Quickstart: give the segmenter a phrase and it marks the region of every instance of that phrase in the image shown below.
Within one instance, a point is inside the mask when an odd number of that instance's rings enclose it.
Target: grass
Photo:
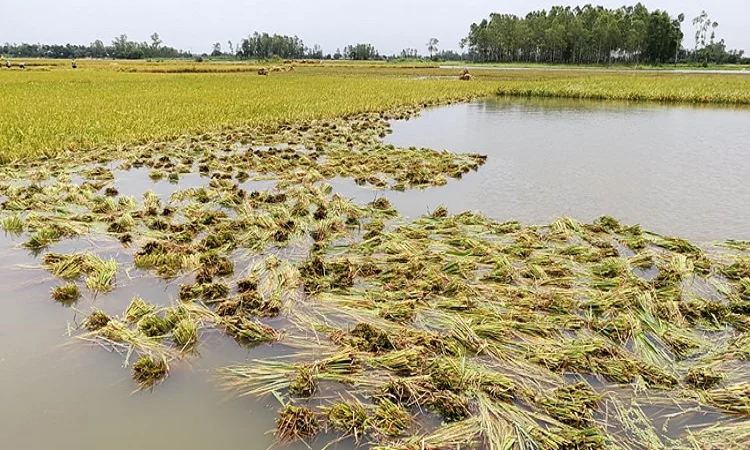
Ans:
[[[100,330],[104,328],[112,319],[106,314],[100,310],[96,310],[87,317],[84,322],[84,326],[87,330],[91,332],[95,332]]]
[[[457,77],[458,69],[440,69],[429,65],[409,66],[378,64],[325,64],[299,68],[294,72],[263,77],[255,75],[253,66],[217,63],[192,70],[195,64],[183,62],[155,63],[135,62],[95,63],[75,71],[52,66],[50,71],[0,71],[4,105],[0,113],[0,163],[9,161],[113,144],[127,144],[231,127],[337,117],[364,111],[380,111],[398,106],[433,103],[494,94],[505,95],[742,104],[750,104],[750,77],[728,75],[649,73],[637,74],[525,71],[520,72],[476,71],[477,82],[463,82],[439,77]]]

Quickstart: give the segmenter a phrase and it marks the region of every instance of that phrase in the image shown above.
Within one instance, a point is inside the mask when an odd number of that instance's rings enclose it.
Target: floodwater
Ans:
[[[498,99],[428,110],[412,121],[395,123],[387,142],[487,154],[488,162],[478,171],[437,189],[385,193],[357,187],[351,180],[333,180],[334,189],[364,202],[385,194],[408,216],[415,217],[443,204],[454,212],[471,208],[499,220],[517,219],[527,223],[543,223],[562,215],[588,221],[605,214],[660,232],[701,241],[732,238],[750,239],[750,183],[746,182],[750,169],[750,110],[545,100]],[[19,247],[24,238],[0,237],[0,397],[0,449],[113,450],[137,448],[182,449],[267,449],[274,438],[270,434],[279,405],[275,399],[235,398],[217,387],[214,369],[276,354],[282,350],[270,345],[249,350],[218,334],[202,335],[199,358],[174,363],[168,380],[151,391],[135,393],[129,370],[122,367],[124,358],[65,336],[69,324],[81,319],[81,315],[50,300],[49,290],[57,284],[47,272],[29,267],[40,263],[36,257]],[[176,296],[176,286],[135,271],[120,270],[116,292],[80,302],[76,308],[85,312],[96,306],[111,314],[121,313],[134,294],[158,305],[168,305]],[[154,186],[144,173],[118,174],[117,189],[132,195],[151,189],[165,196],[178,187],[161,180]],[[112,257],[125,250],[114,241],[83,239],[54,246],[51,251],[93,250]],[[184,177],[180,188],[197,180]],[[326,442],[322,440],[312,445],[319,449]],[[289,448],[304,449],[302,443]]]
[[[462,180],[451,180],[446,186],[427,190],[385,194],[399,210],[411,216],[421,215],[443,203],[451,211],[474,210],[498,220],[519,220],[527,224],[546,223],[564,215],[586,222],[608,214],[628,224],[639,223],[648,230],[698,241],[750,238],[750,109],[717,108],[547,99],[518,99],[502,98],[426,110],[419,118],[393,124],[394,133],[385,140],[393,144],[487,154],[488,159],[478,172],[465,175]],[[342,181],[339,186],[352,186],[352,182]]]

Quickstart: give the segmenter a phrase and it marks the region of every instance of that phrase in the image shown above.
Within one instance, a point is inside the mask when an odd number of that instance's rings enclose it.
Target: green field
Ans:
[[[3,107],[0,111],[0,163],[115,143],[133,143],[248,124],[262,124],[336,117],[358,112],[383,110],[404,105],[432,104],[494,94],[705,103],[750,104],[750,77],[739,75],[648,73],[606,73],[543,71],[476,71],[473,82],[457,82],[458,69],[442,69],[428,65],[365,63],[337,63],[298,65],[295,71],[260,77],[255,73],[260,64],[223,62],[198,63],[177,61],[157,62],[84,61],[76,71],[59,61],[29,61],[29,70],[0,70]]]

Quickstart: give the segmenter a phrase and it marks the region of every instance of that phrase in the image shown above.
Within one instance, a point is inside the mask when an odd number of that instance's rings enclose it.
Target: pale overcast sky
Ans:
[[[339,47],[358,42],[372,43],[384,54],[398,53],[405,47],[415,48],[425,54],[425,44],[430,37],[438,37],[441,49],[458,49],[458,41],[467,34],[469,25],[495,12],[523,15],[533,9],[549,9],[550,5],[578,3],[531,0],[461,0],[455,1],[427,0],[386,0],[364,1],[326,0],[269,0],[263,1],[217,0],[0,0],[0,42],[82,43],[87,44],[98,38],[108,43],[117,35],[125,32],[132,40],[145,41],[156,30],[167,45],[196,52],[209,52],[213,42],[220,42],[225,49],[228,39],[237,42],[254,30],[300,36],[308,46],[320,43],[325,53],[332,53]],[[642,2],[650,9],[665,9],[674,16],[683,11],[687,18],[682,31],[686,34],[685,46],[692,46],[693,27],[690,20],[704,9],[719,23],[718,35],[725,39],[729,48],[742,48],[750,53],[750,0],[652,0]],[[589,2],[614,8],[629,3],[624,0],[600,0]]]

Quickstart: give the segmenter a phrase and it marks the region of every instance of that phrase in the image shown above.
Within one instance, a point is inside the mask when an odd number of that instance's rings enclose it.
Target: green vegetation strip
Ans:
[[[739,75],[644,73],[587,74],[579,72],[572,74],[560,74],[539,79],[523,80],[522,75],[518,75],[516,80],[506,82],[496,91],[500,95],[538,97],[549,97],[641,101],[678,102],[701,104],[708,103],[745,105],[750,104],[750,76]]]

